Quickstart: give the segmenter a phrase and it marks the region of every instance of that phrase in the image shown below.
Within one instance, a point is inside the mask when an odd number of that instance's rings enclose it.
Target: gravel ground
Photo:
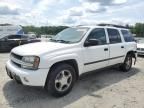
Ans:
[[[75,85],[74,88],[71,93],[64,97],[60,98],[56,98],[49,96],[43,88],[39,87],[35,87],[23,86],[18,84],[14,81],[10,79],[9,78],[6,74],[5,67],[5,63],[8,59],[9,54],[6,53],[0,54],[0,104],[0,108],[64,108],[117,108],[144,108],[144,101],[143,103],[144,97],[144,58],[139,56],[137,64],[133,67],[131,71],[126,73],[121,72],[114,68],[112,69],[107,69],[100,71],[90,73],[83,76],[80,79]]]

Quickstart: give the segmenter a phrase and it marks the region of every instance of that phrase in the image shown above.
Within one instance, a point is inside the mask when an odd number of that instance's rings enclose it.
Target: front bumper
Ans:
[[[44,86],[45,84],[46,79],[49,71],[49,69],[45,69],[31,70],[24,69],[19,67],[14,64],[9,60],[6,64],[6,69],[9,77],[16,80],[18,83],[21,83],[25,85],[36,86]]]

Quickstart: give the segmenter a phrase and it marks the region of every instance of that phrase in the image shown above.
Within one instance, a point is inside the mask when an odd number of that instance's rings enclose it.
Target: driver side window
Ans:
[[[107,43],[106,40],[106,36],[104,28],[95,28],[97,29],[93,29],[89,35],[87,40],[93,39],[97,39],[99,43],[98,45],[103,45]]]

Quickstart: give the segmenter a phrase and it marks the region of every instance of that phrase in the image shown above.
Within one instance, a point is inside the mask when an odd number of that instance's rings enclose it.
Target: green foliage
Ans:
[[[68,27],[66,26],[44,26],[40,27],[30,26],[23,26],[23,28],[25,32],[25,33],[32,32],[36,33],[37,36],[40,36],[42,34],[55,35],[59,32]],[[134,35],[135,33],[137,37],[144,37],[144,23],[137,23],[133,26],[127,25],[125,26],[131,29],[129,30],[131,30]]]
[[[30,32],[34,32],[37,36],[40,36],[42,34],[55,35],[59,32],[66,28],[69,28],[66,26],[44,26],[40,27],[30,26],[23,26],[24,32],[26,33]]]
[[[144,37],[144,23],[136,23],[135,26],[131,27],[131,29],[132,33],[136,34],[137,37]]]

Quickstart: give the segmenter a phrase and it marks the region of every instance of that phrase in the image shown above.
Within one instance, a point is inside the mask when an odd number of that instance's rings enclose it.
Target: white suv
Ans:
[[[80,26],[76,27],[68,28],[59,33],[55,36],[48,42],[42,42],[29,44],[21,46],[15,48],[11,51],[10,58],[7,63],[6,66],[7,73],[9,77],[24,85],[38,86],[42,86],[46,88],[53,96],[61,96],[65,95],[70,92],[74,84],[81,74],[98,69],[119,64],[121,70],[126,72],[130,70],[132,65],[132,58],[135,58],[135,62],[137,57],[136,48],[136,42],[132,38],[131,34],[128,29],[118,27],[106,26]]]

